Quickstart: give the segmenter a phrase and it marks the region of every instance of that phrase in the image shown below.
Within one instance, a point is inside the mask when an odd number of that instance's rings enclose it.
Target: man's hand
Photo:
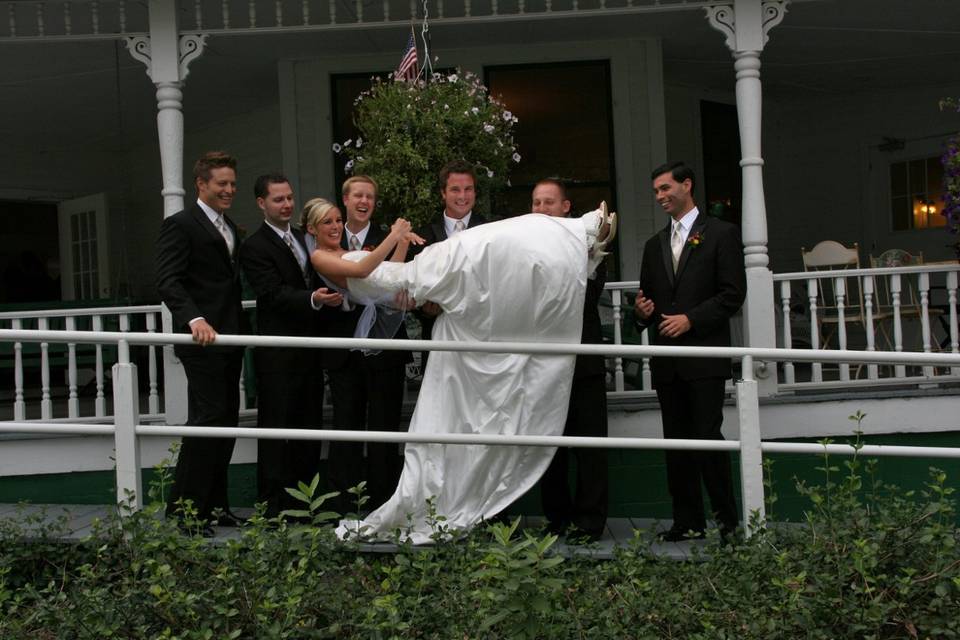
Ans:
[[[634,308],[635,313],[644,321],[648,320],[652,315],[654,311],[654,302],[643,295],[643,291],[642,289],[638,291],[635,301]]]
[[[394,299],[394,306],[399,309],[408,310],[414,309],[417,306],[416,301],[413,297],[410,297],[407,290],[402,290],[397,293]]]
[[[326,305],[327,306],[340,306],[343,300],[342,296],[339,292],[330,290],[324,287],[322,287],[315,290],[312,294],[312,301],[314,306]]]
[[[212,344],[216,340],[217,333],[209,323],[203,318],[199,318],[190,325],[193,340],[201,346]]]
[[[663,314],[663,320],[658,326],[660,334],[666,337],[675,338],[682,335],[690,330],[691,324],[686,314],[669,315]]]
[[[421,312],[430,317],[437,317],[442,311],[442,309],[436,302],[426,301],[421,308]]]

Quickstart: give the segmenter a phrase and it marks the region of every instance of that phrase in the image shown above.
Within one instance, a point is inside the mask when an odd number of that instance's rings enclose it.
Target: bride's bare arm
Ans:
[[[414,244],[421,245],[425,244],[425,240],[418,235],[412,232],[409,232],[403,236],[397,244],[396,249],[390,259],[393,262],[405,262],[410,244]]]
[[[343,260],[339,255],[319,250],[314,252],[311,256],[311,262],[315,270],[322,275],[337,278],[363,278],[370,274],[379,264],[383,262],[404,235],[410,231],[410,223],[403,219],[399,219],[392,225],[390,233],[379,246],[361,260],[357,262]]]

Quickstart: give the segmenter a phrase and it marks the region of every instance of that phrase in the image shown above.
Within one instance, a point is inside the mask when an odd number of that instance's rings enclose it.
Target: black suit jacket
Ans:
[[[162,224],[157,245],[156,266],[157,289],[162,300],[172,312],[174,331],[190,333],[189,321],[201,316],[220,334],[239,334],[245,332],[246,322],[242,311],[240,272],[237,259],[241,239],[236,226],[227,216],[223,217],[235,237],[233,255],[229,253],[223,237],[197,203],[190,207],[165,219]],[[195,355],[208,347],[178,345],[175,350],[178,356]]]
[[[707,216],[702,210],[696,219],[680,257],[676,275],[673,271],[670,243],[671,223],[647,241],[642,258],[640,284],[645,296],[655,303],[654,315],[645,323],[638,321],[638,328],[649,327],[652,344],[677,346],[730,346],[729,320],[740,308],[746,296],[746,282],[742,247],[738,226]],[[651,363],[654,384],[669,381],[676,376],[684,381],[712,377],[730,378],[731,374],[730,360],[715,358],[682,358],[654,357]],[[677,338],[665,338],[656,330],[664,314],[687,314],[692,329]],[[690,240],[698,236],[702,242],[695,246]]]
[[[407,259],[411,260],[428,245],[448,239],[442,213],[440,217],[421,227],[415,232],[425,240],[424,245],[412,246]],[[415,314],[422,326],[422,339],[430,339],[435,318],[421,312],[418,307]],[[472,228],[490,221],[487,218],[477,213],[472,213],[467,228]],[[418,305],[427,301],[417,301]]]
[[[328,320],[326,326],[327,335],[334,337],[353,337],[358,321],[365,307],[358,305],[350,311],[344,311],[338,308],[328,315]],[[381,351],[378,355],[364,357],[364,364],[375,369],[383,369],[403,365],[412,360],[410,352],[406,351]],[[337,369],[347,364],[350,351],[342,349],[331,349],[324,352],[323,357],[323,366],[328,369]],[[379,245],[389,235],[384,230],[371,222],[363,247],[368,250]],[[402,324],[395,337],[399,339],[408,339],[405,328]],[[341,247],[349,251],[346,229],[341,236]]]
[[[595,278],[587,280],[585,300],[583,314],[583,322],[581,344],[599,344],[603,342],[601,321],[599,314],[599,300],[603,292],[606,279],[606,264],[604,260],[597,268]],[[574,373],[574,379],[595,375],[603,375],[606,371],[604,356],[588,355],[577,355]]]
[[[240,251],[240,261],[247,280],[257,297],[257,333],[261,335],[294,336],[312,336],[318,334],[321,314],[312,308],[310,299],[315,286],[315,274],[308,261],[307,273],[310,280],[306,281],[295,256],[273,228],[265,222],[243,244]],[[277,348],[259,348],[254,350],[255,365],[258,372],[314,372],[319,369],[319,351],[315,349]],[[301,230],[290,227],[293,237],[309,260],[309,255]]]

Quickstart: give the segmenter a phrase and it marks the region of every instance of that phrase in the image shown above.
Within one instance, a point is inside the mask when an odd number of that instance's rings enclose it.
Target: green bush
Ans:
[[[517,531],[517,523],[490,525],[454,541],[442,542],[443,518],[435,518],[438,544],[420,549],[401,544],[396,554],[362,553],[357,544],[336,542],[315,483],[297,488],[305,510],[286,514],[311,525],[255,517],[236,539],[220,545],[182,533],[160,517],[160,501],[120,522],[106,522],[82,544],[58,543],[56,526],[41,530],[27,522],[0,530],[0,637],[5,638],[658,638],[950,638],[960,635],[960,556],[952,490],[943,472],[932,468],[924,491],[904,492],[873,480],[873,462],[854,457],[838,465],[825,455],[820,485],[797,484],[810,503],[805,524],[762,528],[748,540],[712,540],[689,562],[661,560],[651,554],[652,532],[642,532],[611,561],[593,561],[586,555],[565,559],[553,553],[556,537]]]

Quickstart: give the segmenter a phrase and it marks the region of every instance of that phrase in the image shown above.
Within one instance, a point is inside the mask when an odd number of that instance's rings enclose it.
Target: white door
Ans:
[[[79,300],[105,298],[110,296],[109,269],[109,257],[106,196],[102,193],[60,202],[58,206],[59,240],[61,267],[62,300]]]

